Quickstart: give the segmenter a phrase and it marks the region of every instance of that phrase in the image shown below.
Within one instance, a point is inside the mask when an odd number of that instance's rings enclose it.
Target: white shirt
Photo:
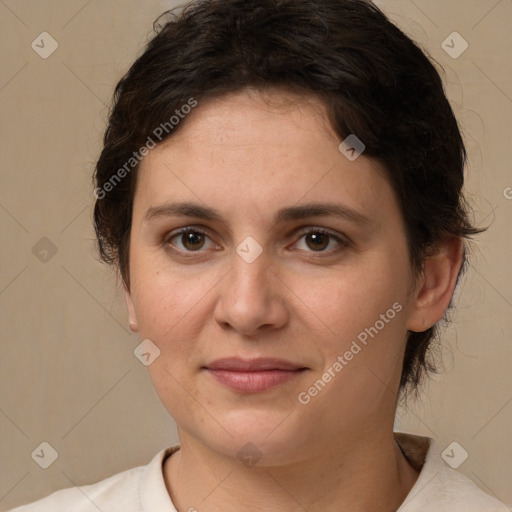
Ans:
[[[179,449],[179,444],[160,451],[147,466],[141,466],[117,474],[95,484],[60,490],[38,501],[12,510],[11,512],[99,512],[177,512],[171,500],[164,481],[163,464],[166,458]],[[506,506],[482,491],[468,478],[447,466],[443,461],[436,443],[432,439],[409,434],[395,432],[395,439],[412,466],[420,472],[418,479],[397,512],[510,512]]]

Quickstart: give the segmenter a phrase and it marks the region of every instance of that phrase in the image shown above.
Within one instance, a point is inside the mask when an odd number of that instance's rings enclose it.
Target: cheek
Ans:
[[[190,403],[190,393],[195,394],[195,390],[189,387],[189,383],[193,381],[197,362],[201,357],[202,348],[196,344],[204,327],[205,307],[207,307],[207,291],[212,286],[201,280],[172,276],[163,271],[141,272],[133,292],[134,292],[140,339],[150,339],[160,350],[160,356],[147,368],[154,387],[162,402],[174,414],[180,414],[181,408]]]
[[[344,269],[321,279],[308,280],[302,279],[296,282],[293,288],[296,295],[302,297],[312,316],[334,342],[351,340],[366,328],[373,326],[382,316],[396,318],[396,312],[392,306],[396,303],[403,305],[405,298],[404,287],[397,280],[397,276],[392,267],[384,264],[379,266],[373,265],[368,269]],[[391,321],[386,324],[386,329],[390,325]],[[385,316],[389,309],[389,315]]]
[[[336,396],[337,403],[346,404],[355,413],[362,403],[379,405],[383,398],[387,399],[388,390],[393,389],[401,370],[401,361],[406,339],[406,280],[400,281],[400,277],[404,272],[395,267],[392,262],[384,258],[377,264],[373,262],[360,270],[342,271],[323,281],[313,281],[315,286],[308,286],[304,281],[296,291],[299,296],[308,297],[307,305],[315,314],[316,324],[322,326],[323,335],[316,338],[316,344],[322,355],[323,366],[321,379],[329,380],[329,391],[322,399],[328,400],[328,396]],[[319,375],[311,379],[311,385]]]
[[[177,269],[161,265],[158,270],[154,270],[157,264],[148,258],[140,261],[146,266],[134,266],[132,291],[141,339],[150,338],[160,350],[160,363],[173,372],[183,373],[191,364],[201,358],[202,347],[196,342],[204,338],[205,323],[211,319],[212,305],[216,284],[223,275],[211,269],[199,272],[189,268]]]
[[[138,267],[138,271],[133,272],[132,292],[139,328],[140,336],[151,339],[162,351],[165,340],[173,337],[176,331],[179,331],[180,325],[189,313],[193,310],[194,304],[198,302],[196,289],[190,286],[187,280],[177,278],[172,280],[165,272],[158,270],[151,270]]]
[[[168,267],[159,255],[146,254],[142,251],[134,251],[131,267],[132,275],[132,291],[139,323],[142,328],[159,331],[166,328],[170,328],[192,308],[194,304],[199,300],[197,296],[199,287],[195,284],[191,284],[191,280],[185,276],[187,272],[186,268],[181,274],[176,270]]]

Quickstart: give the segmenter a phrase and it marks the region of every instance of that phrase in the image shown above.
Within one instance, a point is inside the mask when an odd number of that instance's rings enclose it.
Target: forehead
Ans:
[[[150,152],[140,165],[135,204],[146,206],[168,201],[188,199],[216,205],[255,208],[254,203],[276,210],[278,204],[341,199],[346,205],[368,213],[394,199],[383,166],[363,155],[354,161],[348,160],[338,149],[340,140],[330,126],[325,108],[319,99],[275,91],[262,95],[257,91],[246,90],[201,103],[184,119],[179,131]]]
[[[330,126],[324,106],[319,99],[311,96],[301,96],[283,91],[271,90],[262,92],[251,89],[245,89],[238,92],[202,101],[183,120],[179,130],[156,148],[155,155],[171,148],[171,151],[218,158],[224,153],[227,160],[237,154],[243,157],[259,155],[258,162],[266,156],[285,156],[278,148],[286,148],[291,157],[309,151],[311,145],[320,142],[324,145],[328,144],[335,148],[338,144],[337,137]],[[318,157],[321,166],[321,153]]]

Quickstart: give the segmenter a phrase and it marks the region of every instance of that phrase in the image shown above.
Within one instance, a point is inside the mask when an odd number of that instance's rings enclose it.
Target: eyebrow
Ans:
[[[313,217],[331,217],[344,219],[360,225],[370,225],[374,223],[366,216],[360,212],[345,205],[334,203],[311,203],[303,205],[287,207],[281,208],[275,215],[273,221],[276,225],[287,221],[301,220]],[[200,218],[205,220],[212,221],[224,222],[224,218],[220,212],[213,208],[190,202],[180,202],[178,203],[165,203],[158,205],[149,207],[145,213],[143,218],[144,222],[149,222],[157,218],[161,218],[177,216]]]

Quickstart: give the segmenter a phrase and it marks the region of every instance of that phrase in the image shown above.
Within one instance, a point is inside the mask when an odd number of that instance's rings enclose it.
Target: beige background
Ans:
[[[0,365],[0,511],[39,498],[57,489],[97,481],[117,472],[147,462],[160,449],[176,441],[174,424],[158,401],[143,365],[132,354],[139,340],[128,332],[124,309],[113,273],[97,261],[91,219],[92,194],[91,173],[98,151],[114,85],[151,35],[152,21],[172,2],[129,0],[0,0],[0,84],[2,164],[0,187],[1,258],[0,277],[1,350]],[[443,338],[444,371],[425,389],[421,403],[408,405],[397,417],[397,427],[434,437],[443,449],[455,440],[470,454],[459,470],[473,479],[477,485],[512,506],[512,375],[512,272],[508,263],[512,261],[511,222],[512,214],[512,98],[512,2],[508,0],[382,0],[377,3],[411,36],[420,42],[445,69],[448,94],[461,121],[470,154],[467,184],[478,224],[492,224],[475,251],[473,263],[464,282],[454,321]],[[35,463],[30,454],[44,440],[58,451],[58,459],[45,471]],[[43,31],[49,32],[60,46],[45,60],[31,48],[31,42]],[[441,48],[442,41],[457,30],[470,46],[455,60]],[[38,242],[46,236],[58,251],[53,255],[48,241]]]

